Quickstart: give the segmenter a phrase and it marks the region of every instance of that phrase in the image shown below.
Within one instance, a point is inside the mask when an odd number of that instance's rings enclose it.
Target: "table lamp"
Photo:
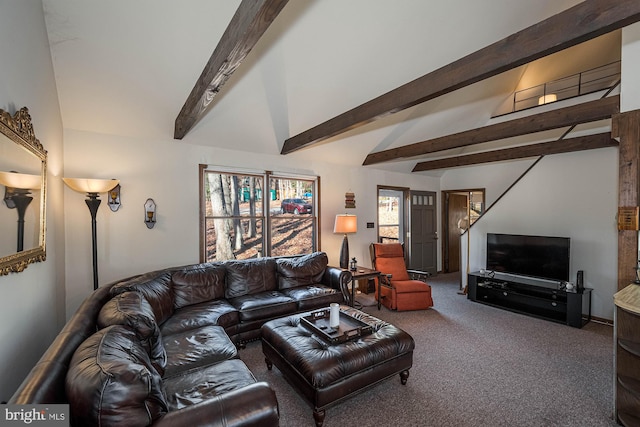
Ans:
[[[344,269],[349,268],[349,251],[347,235],[348,234],[357,232],[357,215],[340,214],[335,216],[334,233],[339,234],[344,234],[343,242],[340,253],[340,267]]]

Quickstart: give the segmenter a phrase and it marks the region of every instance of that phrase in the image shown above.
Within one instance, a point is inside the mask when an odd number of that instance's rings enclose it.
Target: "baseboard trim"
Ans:
[[[613,326],[614,324],[613,320],[610,319],[602,318],[595,316],[591,316],[591,321],[598,323],[604,324],[606,325]]]

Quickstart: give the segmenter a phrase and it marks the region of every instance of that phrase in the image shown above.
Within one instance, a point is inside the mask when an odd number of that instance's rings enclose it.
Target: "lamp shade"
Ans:
[[[457,227],[462,235],[469,227],[469,217],[465,215],[465,216],[457,221]]]
[[[102,193],[107,192],[114,188],[119,182],[119,180],[113,179],[89,179],[67,178],[62,178],[66,185],[72,189],[78,192],[83,193]]]
[[[341,214],[336,216],[334,227],[334,233],[338,234],[342,234],[357,233],[357,216],[355,215]]]
[[[25,174],[13,172],[8,172],[0,171],[0,183],[6,187],[28,190],[36,190],[41,188],[42,181],[42,177],[39,175]]]

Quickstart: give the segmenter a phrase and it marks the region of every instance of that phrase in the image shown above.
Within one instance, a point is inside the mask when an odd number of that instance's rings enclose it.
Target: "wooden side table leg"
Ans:
[[[326,412],[325,410],[320,410],[314,409],[313,414],[313,415],[315,422],[316,427],[322,427],[325,418]]]
[[[272,370],[272,366],[273,366],[271,361],[267,358],[265,358],[265,362],[267,366],[268,371],[269,370]]]
[[[353,307],[355,307],[355,278],[352,278],[351,283],[351,302],[350,306]]]

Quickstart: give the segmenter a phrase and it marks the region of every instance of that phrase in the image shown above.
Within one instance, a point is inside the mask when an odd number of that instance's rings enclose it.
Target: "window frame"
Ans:
[[[381,244],[386,237],[381,236],[381,227],[388,226],[392,226],[397,224],[383,224],[381,222],[379,207],[379,202],[381,197],[387,197],[380,194],[386,191],[391,191],[399,193],[399,222],[397,225],[398,229],[398,242],[404,244],[406,251],[410,231],[408,226],[409,224],[409,210],[410,212],[409,197],[410,189],[405,187],[378,185],[376,191],[376,214],[377,220],[376,241]]]
[[[287,217],[271,215],[271,209],[274,204],[271,198],[271,179],[307,181],[311,183],[312,189],[311,203],[313,208],[310,215],[312,226],[312,251],[320,251],[320,237],[320,180],[319,176],[304,175],[282,172],[274,172],[266,170],[252,170],[205,164],[199,164],[199,206],[200,210],[199,231],[199,255],[201,263],[207,262],[207,220],[218,217],[207,216],[206,210],[207,202],[205,193],[207,174],[212,173],[261,177],[263,181],[262,211],[251,217],[243,216],[238,217],[230,216],[225,218],[254,219],[262,222],[262,257],[271,257],[273,252],[272,237],[272,219],[281,219]]]

